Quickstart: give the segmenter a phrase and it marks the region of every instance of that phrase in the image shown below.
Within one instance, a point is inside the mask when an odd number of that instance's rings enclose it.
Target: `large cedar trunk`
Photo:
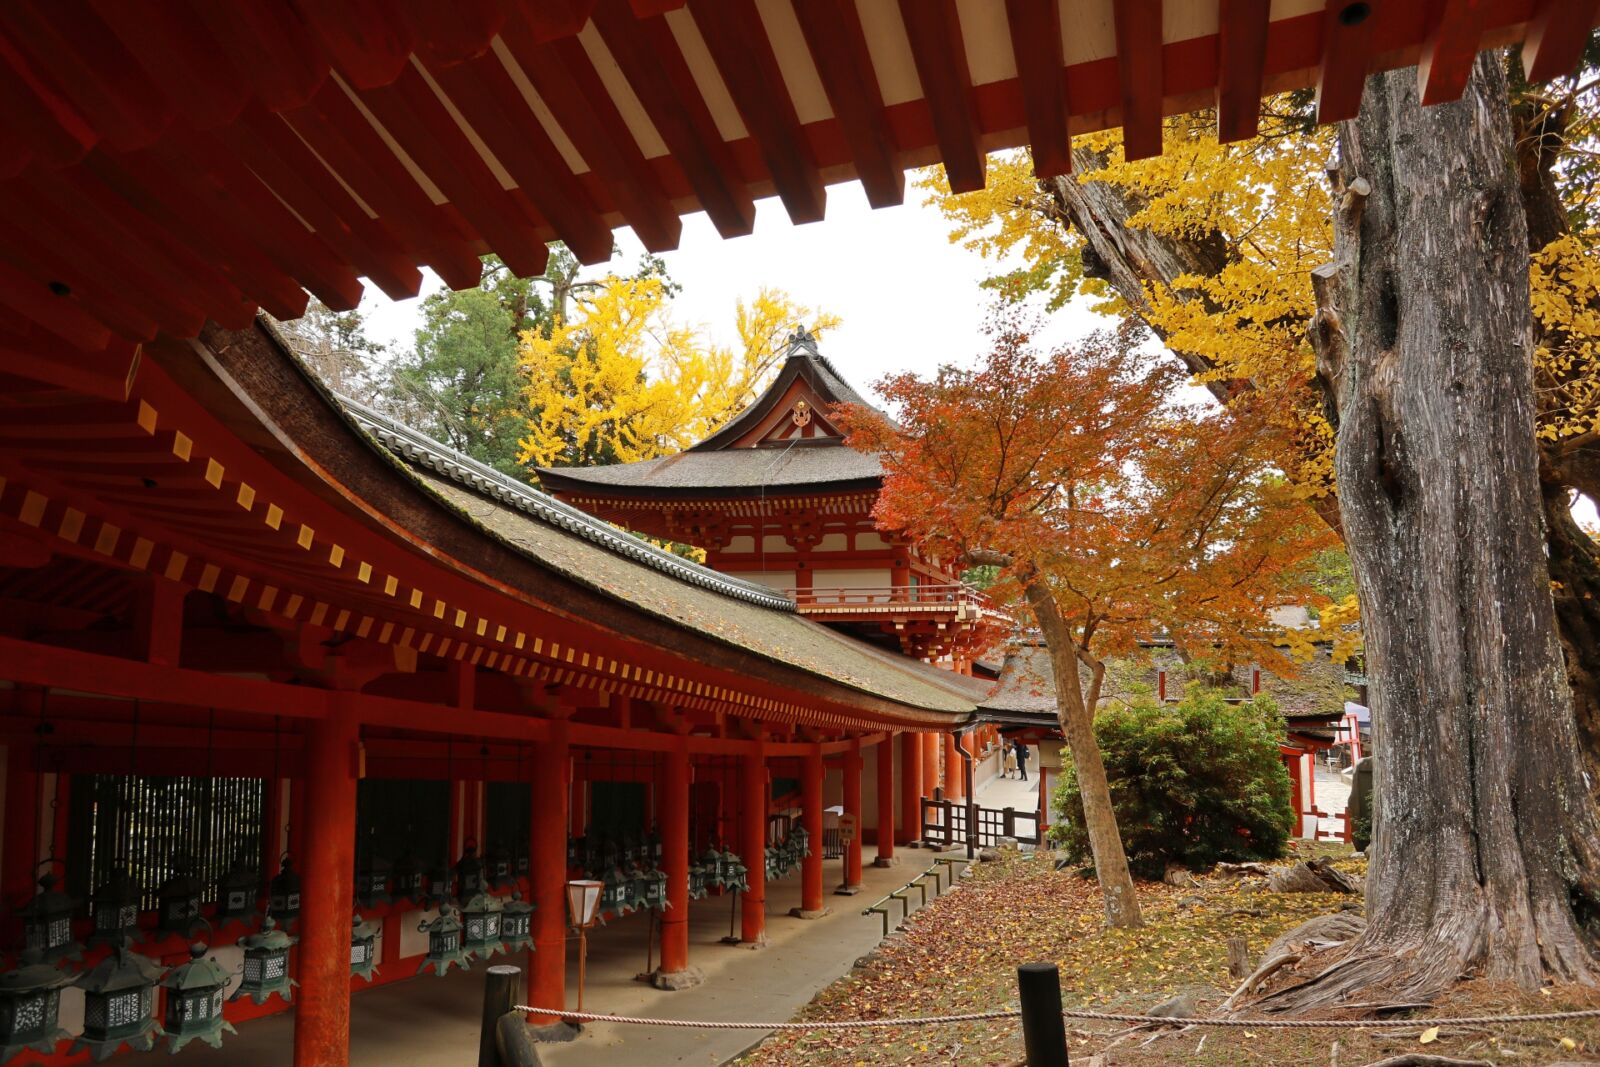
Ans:
[[[1146,206],[1137,194],[1112,183],[1079,180],[1106,166],[1106,155],[1081,144],[1073,149],[1074,174],[1042,180],[1054,218],[1065,228],[1076,228],[1083,241],[1085,273],[1104,279],[1138,315],[1147,311],[1146,285],[1169,289],[1181,274],[1215,275],[1226,267],[1231,256],[1225,239],[1214,231],[1176,237],[1129,226],[1127,220]],[[1560,443],[1542,448],[1540,471],[1544,485],[1550,578],[1555,585],[1558,627],[1592,795],[1600,798],[1600,567],[1595,564],[1596,545],[1565,512],[1568,488],[1576,488],[1600,502],[1600,444],[1599,440],[1574,451],[1564,452]],[[1527,220],[1529,251],[1537,251],[1568,231],[1568,221],[1552,172],[1565,147],[1569,109],[1550,109],[1541,98],[1522,98],[1513,111],[1518,179]],[[1326,494],[1313,499],[1315,510],[1336,532],[1342,529],[1337,500]],[[1211,379],[1205,385],[1222,402],[1252,383]],[[1201,372],[1212,368],[1202,354],[1174,351],[1190,370]]]
[[[1036,575],[1024,582],[1025,595],[1044,637],[1056,683],[1059,724],[1073,760],[1098,884],[1102,891],[1107,919],[1110,926],[1128,928],[1142,926],[1141,914],[1112,804],[1106,772],[1093,727],[1095,697],[1085,700],[1075,637],[1055,602],[1047,583]]]
[[[1514,168],[1505,79],[1498,58],[1484,55],[1461,102],[1421,109],[1413,69],[1371,77],[1359,119],[1341,128],[1336,263],[1318,272],[1320,311],[1311,333],[1338,418],[1337,467],[1346,540],[1360,593],[1376,748],[1384,755],[1375,779],[1376,832],[1367,889],[1369,924],[1361,940],[1316,979],[1268,998],[1279,1007],[1321,1003],[1379,983],[1401,999],[1426,999],[1469,972],[1534,988],[1546,978],[1593,982],[1600,974],[1587,924],[1600,897],[1600,840],[1584,783],[1549,583],[1534,435],[1526,224]]]

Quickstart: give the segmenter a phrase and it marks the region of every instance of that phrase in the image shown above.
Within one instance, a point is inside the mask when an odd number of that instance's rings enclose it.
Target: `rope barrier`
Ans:
[[[1600,1018],[1600,1008],[1516,1015],[1344,1020],[1319,1020],[1259,1018],[1192,1018],[1071,1010],[1061,1012],[1065,1018],[1139,1024],[1253,1028],[1301,1029],[1324,1028],[1354,1029],[1402,1023],[1425,1028],[1435,1026],[1503,1026],[1530,1023]],[[580,1022],[600,1022],[684,1028],[781,1031],[867,1029],[922,1025],[935,1025],[1020,1018],[1020,1009],[951,1015],[864,1020],[797,1022],[751,1022],[661,1019],[547,1009],[519,1004],[514,1010]]]

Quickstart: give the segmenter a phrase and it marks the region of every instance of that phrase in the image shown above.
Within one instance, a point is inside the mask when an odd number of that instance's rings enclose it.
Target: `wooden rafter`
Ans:
[[[867,47],[865,35],[853,0],[819,0],[795,5],[795,13],[832,108],[856,162],[856,170],[873,208],[901,204],[904,196],[904,171],[897,156],[894,140],[885,116],[882,95]]]
[[[1071,147],[1067,116],[1069,111],[1061,33],[1059,4],[1054,0],[1006,0],[1006,9],[1013,51],[1020,80],[1035,173],[1042,179],[1068,173],[1071,169]]]
[[[951,189],[956,192],[968,192],[983,188],[985,178],[984,157],[979,141],[979,126],[972,96],[971,79],[955,0],[900,0],[899,6]]]

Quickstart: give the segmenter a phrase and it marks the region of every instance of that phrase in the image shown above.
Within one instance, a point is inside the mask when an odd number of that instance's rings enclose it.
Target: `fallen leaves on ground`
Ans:
[[[1237,983],[1228,976],[1227,942],[1243,936],[1254,960],[1277,935],[1309,918],[1348,906],[1352,898],[1338,894],[1266,893],[1257,879],[1208,874],[1193,888],[1141,882],[1137,888],[1147,925],[1137,931],[1107,929],[1097,884],[1072,870],[1055,871],[1048,855],[1004,852],[999,863],[978,864],[956,889],[921,909],[847,975],[822,991],[796,1019],[830,1021],[960,1014],[1017,1008],[1016,966],[1029,962],[1057,962],[1067,1008],[1141,1013],[1181,993],[1193,997],[1201,1015],[1211,1012]],[[1354,1066],[1416,1048],[1425,1031],[1398,1018],[1350,1031],[1203,1029],[1128,1032],[1121,1025],[1067,1020],[1073,1063],[1101,1053],[1103,1065],[1328,1065],[1335,1040],[1342,1048],[1332,1062]],[[751,1067],[805,1064],[821,1067],[883,1067],[907,1064],[1018,1064],[1024,1055],[1017,1021],[999,1021],[838,1031],[787,1032],[771,1037],[740,1062]],[[1600,1025],[1585,1021],[1493,1032],[1441,1028],[1429,1038],[1429,1049],[1500,1063],[1537,1065],[1600,1049]],[[1439,1006],[1454,1015],[1600,1006],[1600,991],[1556,989],[1536,998],[1469,982]],[[1328,846],[1304,846],[1295,858],[1337,853]],[[1364,863],[1343,857],[1338,864],[1346,873],[1365,874]]]

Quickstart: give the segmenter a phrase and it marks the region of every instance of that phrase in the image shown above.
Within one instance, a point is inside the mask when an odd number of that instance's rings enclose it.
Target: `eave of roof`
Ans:
[[[787,448],[752,448],[694,451],[633,463],[589,467],[543,468],[539,472],[542,483],[552,491],[624,497],[697,497],[716,498],[770,496],[776,493],[833,492],[879,488],[883,472],[879,457],[838,443]]]

